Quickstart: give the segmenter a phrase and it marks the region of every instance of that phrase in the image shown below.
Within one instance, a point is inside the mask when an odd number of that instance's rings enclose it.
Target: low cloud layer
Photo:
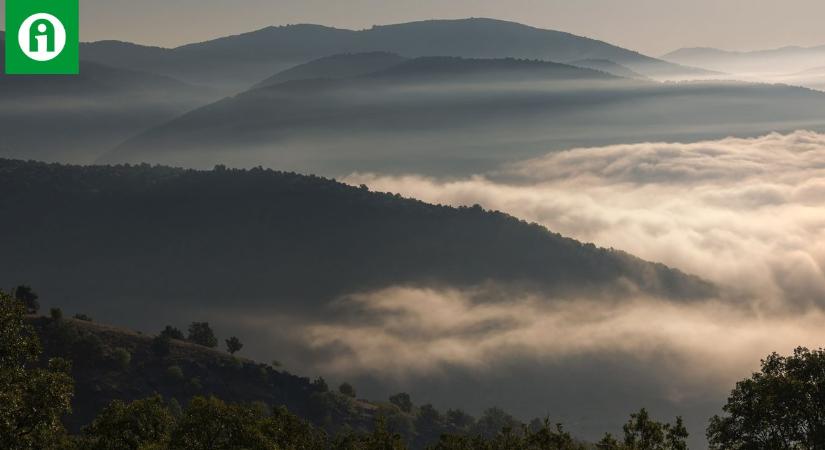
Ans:
[[[415,285],[398,286],[345,296],[311,317],[286,317],[275,311],[221,313],[221,317],[261,333],[249,347],[280,341],[277,352],[304,371],[355,382],[363,394],[378,398],[401,389],[442,407],[462,406],[472,410],[496,404],[524,417],[551,413],[581,436],[596,439],[606,430],[617,431],[629,412],[645,405],[662,417],[685,416],[696,447],[704,446],[702,432],[709,416],[718,413],[733,383],[757,369],[760,359],[771,352],[789,353],[796,346],[820,347],[825,338],[825,135],[801,131],[785,135],[773,134],[753,139],[727,139],[689,144],[651,143],[575,149],[513,164],[494,172],[460,179],[355,174],[345,181],[445,205],[480,205],[538,223],[570,237],[620,249],[705,277],[720,286],[720,297],[688,302],[625,293],[611,299],[576,296],[560,297],[526,288],[486,285],[463,289]]]
[[[585,241],[621,249],[650,260],[662,262],[713,281],[746,298],[762,311],[803,310],[825,306],[825,134],[800,131],[785,135],[773,134],[753,139],[732,138],[688,144],[670,143],[646,143],[569,150],[514,164],[497,172],[456,180],[442,180],[411,175],[398,177],[356,173],[346,180],[351,183],[365,183],[375,190],[396,192],[431,202],[455,205],[477,204],[542,224],[555,231]]]
[[[445,368],[458,365],[485,372],[505,360],[562,361],[566,358],[612,354],[649,364],[673,382],[673,393],[708,385],[727,385],[743,374],[743,369],[755,368],[760,358],[773,350],[788,351],[799,345],[816,345],[825,339],[825,329],[821,328],[825,315],[817,310],[797,315],[767,316],[714,300],[687,304],[649,298],[636,298],[614,303],[584,299],[549,299],[529,294],[494,302],[479,300],[479,296],[487,296],[483,290],[466,291],[397,287],[343,299],[335,308],[344,312],[358,311],[359,315],[351,320],[312,324],[303,328],[304,338],[312,348],[336,347],[344,350],[325,360],[321,365],[326,373],[357,373],[367,368],[402,378],[438,372]]]

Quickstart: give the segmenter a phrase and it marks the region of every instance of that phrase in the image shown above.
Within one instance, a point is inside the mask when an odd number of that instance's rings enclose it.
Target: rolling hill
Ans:
[[[493,169],[506,162],[545,154],[548,150],[609,143],[654,140],[688,140],[763,133],[769,131],[821,127],[825,121],[825,95],[806,89],[730,82],[658,83],[616,77],[603,72],[554,63],[511,59],[472,59],[432,57],[412,59],[368,75],[339,79],[296,80],[253,89],[193,111],[130,139],[99,161],[104,162],[147,162],[205,168],[220,163],[246,167],[260,165],[338,176],[356,171],[413,172],[432,174],[470,174]]]
[[[407,60],[399,55],[383,52],[371,52],[367,53],[345,54],[328,56],[299,65],[278,73],[260,83],[256,87],[266,87],[290,81],[310,79],[334,79],[354,77],[388,69]]]
[[[751,73],[788,74],[814,68],[822,65],[822,61],[825,60],[825,46],[805,47],[789,46],[775,49],[751,51],[745,52],[729,51],[712,48],[685,48],[679,49],[662,56],[663,59],[684,64],[698,65],[705,68],[730,73]]]
[[[582,60],[570,61],[568,64],[579,67],[597,70],[621,77],[635,79],[647,79],[649,78],[620,64],[615,63],[609,60],[601,59],[584,59]]]
[[[357,31],[305,24],[265,28],[260,30],[170,49],[138,46],[122,42],[108,41],[82,44],[81,55],[85,59],[120,67],[169,75],[193,83],[206,83],[232,90],[249,86],[290,67],[334,54],[376,52],[391,52],[407,57],[438,56],[455,56],[473,58],[523,58],[562,62],[585,59],[606,59],[628,67],[647,76],[672,79],[708,76],[709,72],[666,62],[603,42],[562,32],[535,28],[511,22],[489,19],[464,19],[460,20],[434,20],[376,27]]]
[[[657,264],[648,263],[624,253],[583,244],[502,214],[475,208],[442,207],[348,186],[327,179],[259,169],[199,171],[145,166],[69,166],[2,159],[0,166],[0,214],[11,219],[0,224],[0,244],[10,256],[0,263],[0,286],[26,282],[36,286],[57,304],[80,311],[93,307],[100,314],[112,314],[138,325],[158,315],[157,307],[168,311],[228,307],[224,299],[231,298],[233,307],[264,305],[280,309],[317,312],[319,306],[349,293],[403,284],[470,285],[487,282],[528,285],[545,292],[573,292],[613,296],[629,285],[649,294],[685,299],[712,295],[714,288],[701,280]]]
[[[212,90],[193,86],[168,77],[144,72],[116,68],[93,62],[81,61],[80,74],[75,76],[9,76],[5,75],[0,62],[0,124],[0,156],[76,162],[92,161],[117,143],[147,128],[164,122],[192,108],[213,100],[215,95]],[[4,53],[4,41],[0,35],[0,61]]]

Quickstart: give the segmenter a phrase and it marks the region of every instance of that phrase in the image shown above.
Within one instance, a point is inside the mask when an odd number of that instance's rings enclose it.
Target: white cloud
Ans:
[[[789,352],[798,345],[816,346],[825,339],[825,313],[820,311],[767,316],[715,300],[687,303],[648,298],[638,298],[607,302],[584,299],[548,299],[528,294],[492,302],[478,300],[485,295],[484,288],[466,291],[404,287],[396,287],[344,298],[336,308],[359,312],[358,320],[303,324],[299,332],[312,351],[332,347],[347,351],[331,352],[318,366],[324,373],[355,374],[376,372],[402,379],[435,374],[450,367],[461,366],[488,373],[506,361],[563,362],[568,358],[589,358],[595,361],[605,355],[619,355],[649,368],[649,372],[667,380],[668,395],[674,398],[709,391],[722,392],[757,366],[759,359],[772,351]]]

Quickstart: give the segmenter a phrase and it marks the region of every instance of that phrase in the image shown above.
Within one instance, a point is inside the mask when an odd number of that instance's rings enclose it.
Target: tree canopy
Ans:
[[[773,353],[761,362],[761,370],[750,377],[737,383],[723,408],[724,415],[712,417],[707,432],[709,443],[713,449],[821,449],[825,440],[825,349],[813,350],[799,347],[789,357]]]
[[[55,358],[48,361],[46,367],[38,366],[38,359],[41,352],[40,341],[31,326],[27,324],[24,317],[27,307],[23,302],[0,291],[0,448],[13,450],[53,448],[66,434],[60,418],[70,412],[70,403],[73,393],[73,382],[69,372],[69,364],[64,360]]]

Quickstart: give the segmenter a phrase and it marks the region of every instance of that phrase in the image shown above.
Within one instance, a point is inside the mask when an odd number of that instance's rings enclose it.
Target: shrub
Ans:
[[[342,394],[348,397],[355,398],[356,396],[356,392],[354,387],[349,383],[345,382],[340,385],[338,390]]]
[[[118,368],[122,370],[128,369],[131,361],[131,353],[127,350],[123,348],[116,348],[112,354],[112,359],[115,363]]]
[[[184,379],[184,375],[183,371],[180,366],[173,365],[166,368],[166,377],[173,381],[181,381]]]

